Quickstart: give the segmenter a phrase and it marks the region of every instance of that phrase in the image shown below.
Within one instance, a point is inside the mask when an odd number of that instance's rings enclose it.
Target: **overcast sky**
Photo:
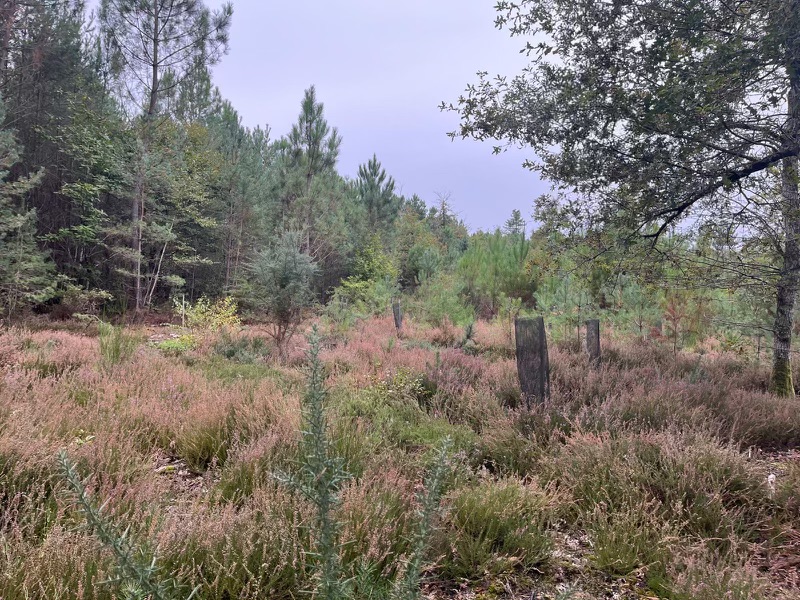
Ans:
[[[304,90],[314,84],[330,125],[338,127],[343,140],[338,171],[354,178],[359,164],[367,161],[375,153],[404,195],[416,193],[433,205],[437,193],[450,194],[454,208],[472,230],[491,229],[502,224],[516,207],[529,222],[533,199],[547,187],[521,166],[526,154],[516,150],[494,156],[491,143],[451,140],[445,135],[458,125],[457,115],[438,111],[440,101],[454,101],[479,70],[514,75],[526,64],[518,51],[523,43],[494,28],[494,0],[235,0],[230,52],[215,69],[215,82],[240,113],[246,126],[269,125],[274,139],[287,133],[297,118]]]

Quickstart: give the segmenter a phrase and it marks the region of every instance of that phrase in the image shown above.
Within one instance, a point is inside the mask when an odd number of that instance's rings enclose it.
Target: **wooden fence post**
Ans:
[[[515,319],[516,354],[518,373],[523,399],[528,409],[530,409],[534,401],[543,402],[550,398],[549,360],[548,355],[545,325],[542,317],[534,318],[519,318]]]
[[[598,319],[591,319],[586,321],[586,350],[589,356],[590,364],[596,365],[599,364],[601,356],[600,349],[600,323]]]
[[[399,299],[392,302],[392,308],[395,326],[398,336],[401,332],[402,326],[402,313]]]

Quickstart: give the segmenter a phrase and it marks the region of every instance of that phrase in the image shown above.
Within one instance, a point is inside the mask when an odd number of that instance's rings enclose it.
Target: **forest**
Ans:
[[[373,152],[351,177],[341,174],[338,156],[347,133],[326,118],[325,99],[312,84],[297,99],[297,119],[288,132],[248,126],[213,81],[213,69],[227,56],[234,5],[181,0],[0,0],[0,599],[124,599],[251,598],[387,599],[456,598],[784,600],[800,597],[800,412],[795,394],[800,368],[794,350],[800,266],[800,0],[531,0],[495,2],[497,34],[514,37],[530,65],[514,77],[480,72],[461,94],[430,109],[459,116],[452,142],[484,141],[487,162],[510,146],[528,149],[530,168],[549,184],[549,192],[509,213],[503,227],[471,230],[459,216],[459,198],[423,189],[409,195]],[[521,327],[540,317],[545,389],[527,390]],[[599,345],[593,350],[589,322],[599,323]]]

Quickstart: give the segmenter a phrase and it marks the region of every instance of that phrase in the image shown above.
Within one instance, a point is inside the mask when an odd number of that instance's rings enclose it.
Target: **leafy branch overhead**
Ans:
[[[527,164],[551,181],[567,202],[579,203],[589,224],[627,236],[635,232],[656,243],[678,227],[710,227],[726,232],[727,243],[740,253],[752,240],[768,236],[777,252],[778,272],[768,269],[762,274],[771,281],[775,296],[773,391],[783,395],[794,395],[790,364],[793,311],[800,284],[800,192],[798,188],[800,141],[800,0],[665,1],[579,2],[572,0],[503,1],[497,3],[497,26],[524,40],[524,50],[531,62],[519,76],[490,78],[484,71],[454,105],[442,105],[460,114],[461,127],[450,135],[497,140],[532,148],[538,157]],[[750,275],[754,269],[744,265],[740,269]],[[731,268],[731,262],[719,261],[723,268]]]
[[[658,236],[696,207],[706,209],[753,177],[768,177],[768,170],[800,152],[800,131],[797,100],[787,108],[787,97],[797,97],[800,80],[800,45],[796,33],[800,27],[800,7],[795,0],[738,0],[734,2],[697,2],[686,0],[576,3],[570,0],[528,0],[518,3],[498,2],[497,26],[522,39],[531,64],[519,76],[491,78],[485,72],[451,108],[461,114],[462,124],[452,135],[501,140],[533,148],[538,156],[528,164],[559,186],[590,197],[600,207],[606,220],[622,220],[634,227],[656,227],[645,234]]]

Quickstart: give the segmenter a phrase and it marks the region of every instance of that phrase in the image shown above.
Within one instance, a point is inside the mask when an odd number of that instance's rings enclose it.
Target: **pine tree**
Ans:
[[[163,109],[162,103],[172,88],[197,81],[198,70],[219,60],[226,50],[233,7],[229,2],[213,13],[201,0],[102,0],[99,12],[102,45],[120,99],[131,113],[141,115],[138,152],[135,168],[134,188],[131,195],[131,242],[133,293],[136,310],[143,308],[152,293],[147,290],[145,279],[156,277],[155,273],[148,273],[144,255],[148,227],[146,205],[150,191],[148,187],[152,175],[148,170],[158,161],[150,156],[154,137],[160,122],[155,118]],[[160,266],[160,259],[153,262]]]
[[[250,277],[239,292],[254,309],[261,311],[273,327],[271,333],[275,340],[280,353],[284,354],[285,344],[293,335],[300,323],[305,311],[315,303],[312,282],[317,273],[317,266],[309,255],[302,252],[299,232],[288,231],[283,233],[273,245],[257,253],[249,267]]]
[[[335,166],[338,158],[341,140],[337,129],[329,126],[324,114],[324,105],[317,101],[315,86],[311,87],[305,91],[300,114],[289,135],[280,142],[279,148],[283,158],[284,180],[281,192],[284,220],[291,221],[304,232],[303,249],[318,259],[320,253],[316,247],[317,225],[321,210],[321,203],[331,186],[331,175],[335,175]]]
[[[395,184],[394,179],[385,172],[375,154],[366,164],[359,165],[358,176],[356,184],[360,200],[367,212],[370,229],[374,231],[378,228],[385,227],[393,222],[397,215],[400,206],[399,199],[394,195]]]
[[[45,300],[54,293],[52,268],[36,241],[36,211],[25,205],[27,195],[41,180],[41,172],[28,177],[15,178],[11,173],[11,168],[18,162],[20,149],[11,131],[3,128],[0,132],[0,306],[8,317],[26,303]],[[5,117],[5,107],[0,102],[0,123]]]
[[[521,215],[521,211],[517,209],[514,209],[510,218],[505,223],[503,229],[504,233],[511,236],[521,236],[524,238],[526,231],[526,223]]]
[[[218,262],[224,267],[223,288],[227,292],[237,287],[245,273],[241,267],[252,255],[256,246],[262,245],[274,230],[277,220],[275,198],[269,185],[275,153],[275,145],[269,141],[269,129],[256,128],[251,130],[242,126],[240,116],[229,102],[223,101],[219,108],[209,119],[209,127],[214,145],[222,160],[220,167],[220,207],[222,211],[219,218],[223,228],[224,244]]]

